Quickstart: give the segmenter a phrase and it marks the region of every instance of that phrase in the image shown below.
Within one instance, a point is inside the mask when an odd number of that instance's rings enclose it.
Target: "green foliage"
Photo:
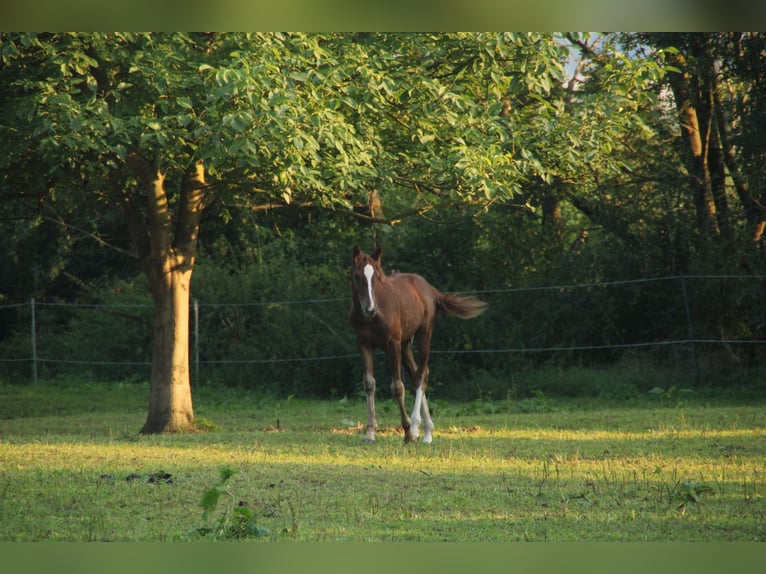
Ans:
[[[674,367],[687,387],[690,361],[686,348],[653,349],[643,354],[643,380],[616,388],[603,373],[626,366],[624,350],[472,355],[471,349],[586,347],[688,338],[683,295],[677,280],[583,288],[537,289],[542,287],[709,273],[763,275],[764,260],[752,237],[760,198],[745,206],[738,177],[756,191],[762,178],[763,66],[758,66],[764,35],[756,33],[633,35],[484,33],[480,34],[369,34],[3,33],[0,106],[0,191],[4,200],[0,227],[8,240],[0,251],[1,303],[37,301],[148,306],[102,309],[40,307],[41,357],[67,358],[71,363],[44,363],[43,375],[66,377],[88,368],[94,377],[144,380],[151,341],[149,296],[138,274],[118,201],[135,183],[123,163],[132,150],[154,159],[167,178],[171,209],[180,200],[178,177],[196,158],[204,160],[211,187],[191,289],[201,306],[200,384],[236,385],[284,396],[355,396],[359,391],[358,363],[346,319],[346,262],[352,244],[382,240],[387,268],[423,273],[440,290],[498,290],[531,287],[536,291],[485,294],[491,311],[470,322],[444,321],[434,331],[433,393],[468,400],[508,396],[508,380],[517,396],[630,396],[667,383],[653,381],[653,368]],[[724,189],[733,233],[714,236],[701,229],[680,128],[678,103],[669,97],[683,55],[701,67],[700,45],[720,61],[722,118],[731,118],[729,136],[735,141]],[[765,320],[760,279],[685,280],[694,338],[705,340],[763,340]],[[25,381],[29,371],[28,308],[0,309],[4,376]],[[697,346],[696,351],[714,385],[763,362],[761,345]],[[374,188],[384,204],[381,223],[367,221],[365,207]],[[562,382],[556,369],[582,364],[594,377]],[[694,82],[704,69],[689,65],[682,71]],[[313,363],[299,359],[315,356],[342,358]],[[311,300],[331,300],[322,304],[294,304]]]
[[[280,395],[321,396],[348,394],[357,384],[353,363],[345,358],[354,347],[353,335],[346,318],[350,301],[347,284],[346,263],[350,249],[315,250],[316,243],[289,231],[281,239],[262,246],[258,261],[235,268],[219,268],[215,261],[206,261],[198,266],[192,295],[200,301],[200,359],[205,363],[203,383],[221,383],[232,386],[244,386]],[[323,361],[301,361],[306,357],[336,357],[342,358]]]
[[[676,492],[677,498],[681,499],[681,504],[676,508],[679,510],[685,510],[689,504],[694,504],[701,505],[705,496],[711,495],[715,493],[714,489],[710,486],[703,484],[697,484],[692,481],[684,481],[679,486]]]
[[[677,385],[672,385],[667,388],[656,386],[649,390],[648,394],[667,404],[672,404],[679,407],[683,406],[686,402],[684,397],[688,398],[695,393],[691,388],[681,388]]]
[[[151,355],[152,307],[142,276],[127,280],[100,280],[88,285],[81,285],[81,303],[74,305],[40,302],[36,303],[37,352],[41,376],[65,376],[72,373],[81,373],[87,369],[94,377],[115,380],[133,379],[137,381],[147,380],[142,373],[148,373],[148,363]],[[7,356],[27,357],[32,353],[29,328],[29,309],[25,307],[23,316],[26,321],[19,321],[19,331],[7,339]],[[13,372],[20,375],[21,370],[18,364]],[[24,372],[28,372],[28,364],[24,364]],[[83,363],[90,363],[84,370]]]
[[[219,481],[204,493],[200,501],[200,505],[203,510],[202,518],[205,525],[198,528],[189,536],[189,540],[226,540],[269,536],[269,530],[256,522],[257,515],[242,502],[235,504],[236,497],[229,491],[226,482],[237,472],[228,467],[221,467]],[[232,501],[232,506],[226,506],[217,519],[213,516],[218,508],[222,496],[229,497]]]
[[[663,468],[659,465],[654,468],[653,474],[659,479],[656,489],[660,501],[664,501],[670,506],[674,506],[676,510],[682,513],[686,512],[687,508],[695,505],[699,508],[703,503],[705,498],[716,493],[714,488],[705,484],[699,484],[692,480],[682,480],[678,478],[678,473],[674,470],[668,477]]]

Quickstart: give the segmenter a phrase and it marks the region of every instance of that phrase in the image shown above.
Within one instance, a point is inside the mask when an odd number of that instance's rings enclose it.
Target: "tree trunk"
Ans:
[[[723,238],[731,241],[734,237],[734,230],[731,218],[728,199],[726,193],[726,174],[724,161],[724,157],[717,128],[713,128],[711,134],[711,139],[708,151],[708,162],[712,195],[714,200],[717,218],[717,224]]]
[[[688,158],[688,170],[691,178],[699,230],[715,235],[719,235],[715,204],[712,194],[710,174],[708,170],[708,149],[712,117],[706,107],[700,103],[700,91],[699,80],[693,73],[687,70],[688,64],[682,55],[676,54],[674,64],[686,72],[678,74],[669,74],[669,81],[675,100],[680,120],[682,138]]]
[[[154,301],[154,320],[152,365],[150,383],[150,396],[148,416],[140,433],[147,434],[184,431],[194,427],[194,421],[189,366],[189,293],[192,270],[175,266],[171,256],[167,261],[157,263],[157,267],[149,279]]]
[[[740,167],[729,134],[729,125],[724,108],[720,100],[718,87],[714,93],[716,100],[716,121],[720,138],[724,162],[731,176],[738,197],[744,209],[748,224],[752,230],[751,240],[756,244],[761,240],[766,222],[766,210],[753,196],[749,184]]]
[[[140,188],[137,193],[125,192],[122,199],[123,208],[142,269],[150,284],[154,305],[153,349],[148,417],[140,433],[151,434],[191,430],[194,426],[194,421],[189,364],[189,307],[191,278],[196,254],[199,227],[207,186],[204,179],[204,168],[201,161],[189,166],[181,186],[176,216],[173,216],[165,188],[165,176],[152,163],[134,154],[129,157],[128,163],[137,176]]]

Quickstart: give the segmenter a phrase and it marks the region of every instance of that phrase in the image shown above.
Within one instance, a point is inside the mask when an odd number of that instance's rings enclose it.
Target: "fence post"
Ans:
[[[35,299],[31,298],[30,302],[31,308],[31,334],[32,356],[32,365],[33,383],[37,385],[38,379],[37,360],[36,327]]]
[[[701,382],[701,379],[699,361],[696,350],[696,346],[690,309],[689,299],[684,275],[680,273],[679,277],[681,284],[683,298],[687,324],[687,335],[690,343],[695,374],[695,381],[698,386]]]
[[[195,363],[195,386],[199,385],[199,306],[198,299],[195,298],[193,302],[194,316],[194,341]]]

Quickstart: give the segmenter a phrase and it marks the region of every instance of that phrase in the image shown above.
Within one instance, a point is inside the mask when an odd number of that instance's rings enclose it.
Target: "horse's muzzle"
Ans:
[[[362,313],[365,317],[370,318],[374,318],[377,314],[377,307],[368,308],[364,306],[362,306]]]

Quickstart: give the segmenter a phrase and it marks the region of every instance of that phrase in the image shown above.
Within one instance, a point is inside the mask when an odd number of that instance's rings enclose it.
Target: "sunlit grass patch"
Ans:
[[[207,402],[202,397],[197,410],[213,423],[208,432],[144,437],[138,435],[143,413],[106,409],[104,413],[81,412],[0,420],[0,540],[185,540],[207,531],[211,523],[226,525],[216,539],[250,534],[259,540],[455,540],[766,540],[766,449],[763,407],[759,405],[732,406],[688,405],[681,408],[642,405],[552,403],[552,412],[518,413],[499,403],[493,412],[475,412],[461,404],[442,404],[437,410],[435,443],[404,445],[395,417],[384,410],[376,444],[363,444],[359,416],[364,416],[364,401],[254,400]],[[203,519],[202,496],[214,488],[222,489],[215,510]],[[247,516],[253,529],[229,528],[235,516]],[[224,484],[219,484],[222,467],[234,471]]]

